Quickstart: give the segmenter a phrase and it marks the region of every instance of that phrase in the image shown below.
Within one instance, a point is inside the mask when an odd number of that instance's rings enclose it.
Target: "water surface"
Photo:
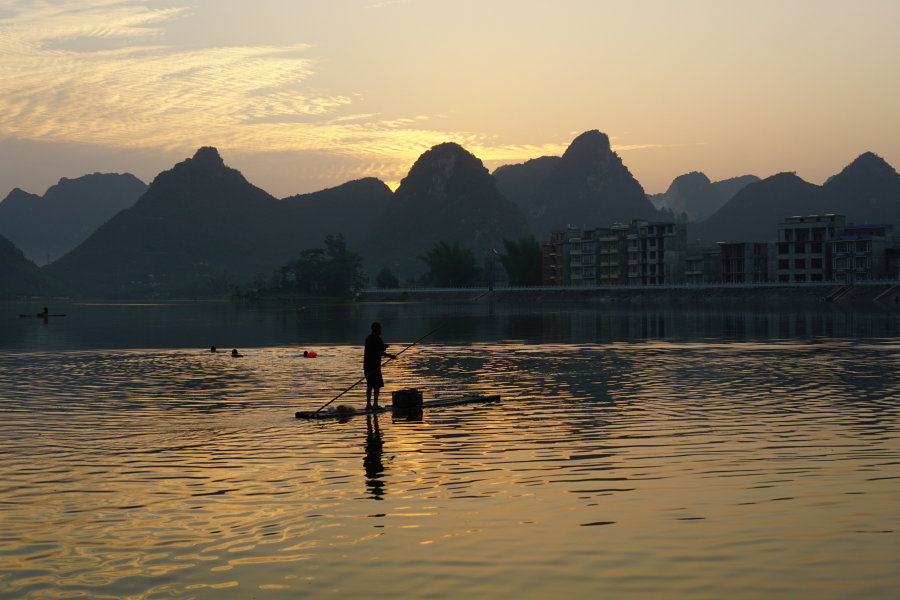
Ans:
[[[714,307],[680,309],[444,306],[237,307],[224,304],[65,308],[72,317],[47,323],[6,319],[0,345],[0,596],[12,598],[291,598],[307,596],[433,597],[794,598],[893,598],[900,583],[900,474],[897,315],[889,311],[847,312],[822,305],[803,310]],[[438,398],[475,390],[502,394],[501,403],[437,409],[412,418],[361,415],[342,422],[298,422],[292,412],[315,408],[358,377],[362,338],[371,319],[381,319],[388,343],[410,341],[448,317],[451,322],[429,344],[408,353],[386,376],[390,390],[413,385]],[[214,343],[241,348],[244,359],[201,353],[201,347]],[[303,348],[316,349],[320,359],[302,359]],[[361,393],[353,392],[347,401],[360,407]]]

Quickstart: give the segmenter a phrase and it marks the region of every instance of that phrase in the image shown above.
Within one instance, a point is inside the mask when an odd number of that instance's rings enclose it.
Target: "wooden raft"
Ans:
[[[421,410],[475,403],[481,403],[499,401],[502,397],[499,395],[467,395],[461,397],[423,401]],[[296,418],[301,419],[318,419],[348,417],[370,414],[379,414],[377,413],[369,413],[362,410],[357,412],[331,412],[321,411],[317,413],[310,411],[299,411],[295,413]],[[383,406],[387,410],[378,412],[409,412],[405,410],[394,409],[393,406]]]

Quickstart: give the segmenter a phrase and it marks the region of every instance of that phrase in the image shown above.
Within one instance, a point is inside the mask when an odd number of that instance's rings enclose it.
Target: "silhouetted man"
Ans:
[[[382,331],[380,323],[374,322],[371,326],[372,332],[365,341],[364,358],[364,371],[367,383],[366,396],[367,402],[365,411],[375,411],[384,410],[378,406],[379,389],[385,386],[381,371],[381,357],[396,358],[386,352],[387,346],[380,337]],[[374,394],[374,402],[371,400]]]

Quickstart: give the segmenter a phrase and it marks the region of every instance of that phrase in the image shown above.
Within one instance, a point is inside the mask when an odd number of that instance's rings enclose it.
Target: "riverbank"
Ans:
[[[455,302],[566,303],[654,303],[727,301],[825,301],[842,303],[855,302],[879,302],[892,303],[900,301],[900,281],[863,283],[847,286],[831,283],[781,284],[772,283],[687,286],[617,286],[582,288],[570,287],[548,288],[503,288],[421,289],[387,290],[363,290],[358,297],[359,302]]]

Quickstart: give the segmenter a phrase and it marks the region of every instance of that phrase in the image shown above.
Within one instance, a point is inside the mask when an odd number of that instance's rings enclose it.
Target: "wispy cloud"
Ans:
[[[357,95],[333,95],[316,90],[309,82],[319,65],[306,45],[218,47],[186,50],[161,44],[165,25],[187,13],[185,8],[156,9],[136,0],[80,0],[61,3],[54,0],[0,0],[0,12],[9,16],[0,21],[0,137],[95,144],[115,148],[152,148],[190,151],[204,144],[243,153],[298,151],[322,152],[349,158],[357,170],[397,181],[417,156],[435,144],[448,141],[458,142],[487,162],[518,162],[546,154],[562,154],[566,144],[501,145],[491,136],[463,131],[448,132],[425,127],[444,115],[380,116],[352,107],[363,100]],[[108,48],[93,42],[114,41]]]

